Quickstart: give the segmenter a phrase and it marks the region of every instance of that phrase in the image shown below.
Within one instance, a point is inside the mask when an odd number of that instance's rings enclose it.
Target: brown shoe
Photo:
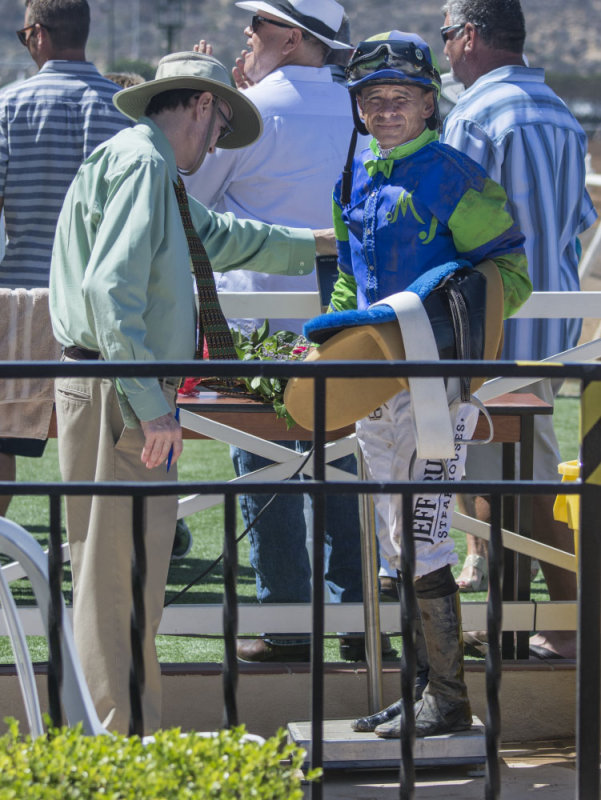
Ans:
[[[258,638],[254,640],[238,640],[237,645],[237,656],[241,661],[256,662],[309,662],[311,653],[310,648],[310,644],[293,644],[289,645],[279,644],[273,644],[262,638]]]

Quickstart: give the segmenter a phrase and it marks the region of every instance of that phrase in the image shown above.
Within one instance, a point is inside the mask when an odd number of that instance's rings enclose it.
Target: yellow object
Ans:
[[[553,508],[554,518],[559,521],[566,523],[574,532],[575,555],[578,559],[579,541],[580,505],[580,495],[557,495]],[[580,463],[576,460],[563,462],[558,465],[558,471],[562,476],[562,482],[574,481],[580,479]]]

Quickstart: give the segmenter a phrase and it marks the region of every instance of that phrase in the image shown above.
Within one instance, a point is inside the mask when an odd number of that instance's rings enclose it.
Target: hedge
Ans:
[[[263,744],[243,739],[245,727],[221,731],[211,737],[183,733],[178,728],[160,731],[145,743],[138,737],[115,735],[90,737],[83,734],[80,727],[55,729],[36,739],[21,734],[16,720],[7,718],[8,730],[0,739],[0,800],[166,800],[255,800],[303,800],[302,780],[316,780],[320,771],[311,771],[304,778],[300,771],[305,753],[295,745],[288,744],[283,729]]]

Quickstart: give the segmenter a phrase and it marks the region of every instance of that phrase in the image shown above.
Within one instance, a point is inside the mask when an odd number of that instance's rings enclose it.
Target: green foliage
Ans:
[[[256,329],[248,336],[236,330],[232,331],[233,339],[240,360],[269,360],[273,361],[292,360],[302,360],[307,354],[309,347],[308,342],[304,337],[290,331],[279,331],[270,335],[267,319],[260,328]],[[272,403],[276,416],[285,419],[288,428],[292,427],[295,422],[284,406],[283,395],[288,379],[277,378],[258,377],[241,379],[248,392],[265,402]]]
[[[286,743],[286,733],[282,730],[262,744],[255,741],[243,741],[244,727],[221,731],[210,737],[182,733],[178,728],[161,731],[144,744],[140,738],[116,735],[91,737],[83,735],[80,726],[49,731],[47,735],[34,740],[19,733],[18,723],[10,718],[8,732],[0,738],[0,800],[90,800],[101,797],[111,800],[205,800],[303,800],[300,769],[305,755],[297,746]],[[307,780],[317,780],[320,771],[315,770],[303,777]]]

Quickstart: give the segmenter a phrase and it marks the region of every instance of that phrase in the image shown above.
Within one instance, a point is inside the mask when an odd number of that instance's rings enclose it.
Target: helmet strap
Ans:
[[[358,134],[357,128],[355,128],[352,133],[346,162],[342,173],[341,192],[341,204],[344,206],[348,205],[350,201],[352,182],[352,166],[357,142]]]
[[[351,100],[353,119],[355,125],[355,129],[362,135],[370,135],[364,123],[359,114],[358,106],[355,92],[351,92],[350,96]]]
[[[433,92],[434,100],[434,112],[426,121],[426,126],[431,130],[436,130],[440,135],[442,132],[442,121],[439,108],[438,100],[435,92]]]

